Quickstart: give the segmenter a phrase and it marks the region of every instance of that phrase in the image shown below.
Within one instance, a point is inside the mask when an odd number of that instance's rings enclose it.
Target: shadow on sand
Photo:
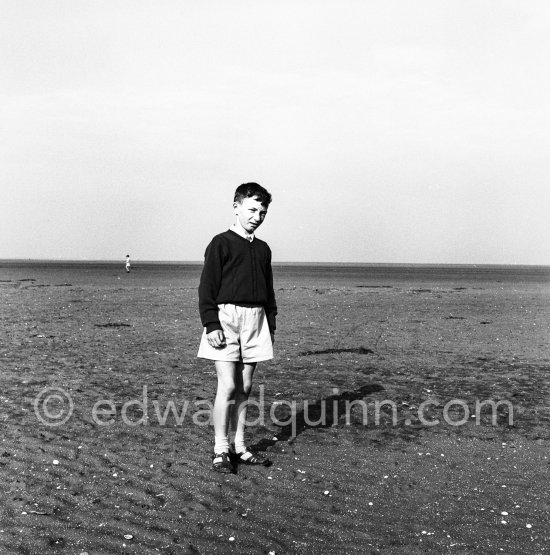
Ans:
[[[299,356],[308,356],[324,354],[337,354],[344,353],[367,354],[374,354],[374,351],[372,349],[363,347],[362,346],[357,348],[332,348],[321,350],[306,351],[299,354]]]
[[[366,384],[353,391],[345,391],[340,394],[335,394],[314,402],[315,403],[307,403],[307,410],[300,410],[293,416],[291,413],[285,420],[290,422],[282,426],[277,434],[277,440],[263,438],[252,447],[262,452],[269,447],[274,445],[279,441],[293,442],[298,436],[306,430],[312,428],[328,428],[338,423],[340,417],[345,414],[350,402],[361,400],[366,396],[384,390],[384,387],[378,384]]]

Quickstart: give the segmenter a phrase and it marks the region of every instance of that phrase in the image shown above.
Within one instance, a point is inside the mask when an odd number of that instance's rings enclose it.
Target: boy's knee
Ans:
[[[232,385],[227,384],[220,388],[218,388],[218,394],[220,394],[225,398],[228,400],[232,399],[237,391],[235,384],[230,384]]]

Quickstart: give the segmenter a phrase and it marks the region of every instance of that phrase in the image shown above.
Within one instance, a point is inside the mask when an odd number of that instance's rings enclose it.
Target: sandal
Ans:
[[[248,448],[244,448],[246,450],[240,453],[235,453],[234,455],[236,459],[239,463],[251,465],[260,465],[268,467],[273,463],[266,457],[258,453],[252,451]]]
[[[228,453],[215,453],[212,457],[212,469],[217,472],[227,474],[234,473],[235,469],[233,465],[230,460]]]

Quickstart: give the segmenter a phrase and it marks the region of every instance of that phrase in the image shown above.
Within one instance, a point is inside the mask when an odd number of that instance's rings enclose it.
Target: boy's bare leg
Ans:
[[[235,433],[235,449],[237,453],[244,451],[245,447],[244,436],[248,406],[247,402],[251,391],[253,375],[256,367],[256,363],[238,363],[236,369],[236,379],[235,404],[231,409],[231,421],[232,427]]]
[[[237,367],[238,363],[234,362],[220,361],[215,361],[218,383],[216,396],[213,409],[213,419],[215,439],[215,446],[214,451],[218,453],[228,452],[229,448],[228,435],[229,424],[233,406],[235,402]]]
[[[213,412],[213,419],[215,434],[215,442],[213,464],[214,469],[218,471],[235,470],[226,456],[229,449],[228,433],[230,422],[235,432],[235,449],[241,463],[268,466],[272,463],[266,457],[250,451],[245,445],[244,438],[248,404],[248,399],[251,389],[253,375],[257,363],[246,364],[233,362],[215,361],[218,378],[218,387]]]

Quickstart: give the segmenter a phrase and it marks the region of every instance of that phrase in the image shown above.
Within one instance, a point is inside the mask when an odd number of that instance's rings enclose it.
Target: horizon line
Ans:
[[[272,261],[272,266],[361,266],[365,267],[386,266],[402,267],[421,266],[425,267],[432,266],[463,267],[523,267],[546,268],[550,269],[550,264],[499,263],[471,263],[411,262],[368,262],[308,261]],[[76,259],[54,258],[6,258],[0,260],[0,264],[15,264],[20,263],[24,264],[43,263],[89,264],[99,263],[102,264],[124,265],[124,259]],[[142,264],[181,265],[204,265],[202,260],[195,261],[183,260],[169,260],[131,259],[134,265]]]

